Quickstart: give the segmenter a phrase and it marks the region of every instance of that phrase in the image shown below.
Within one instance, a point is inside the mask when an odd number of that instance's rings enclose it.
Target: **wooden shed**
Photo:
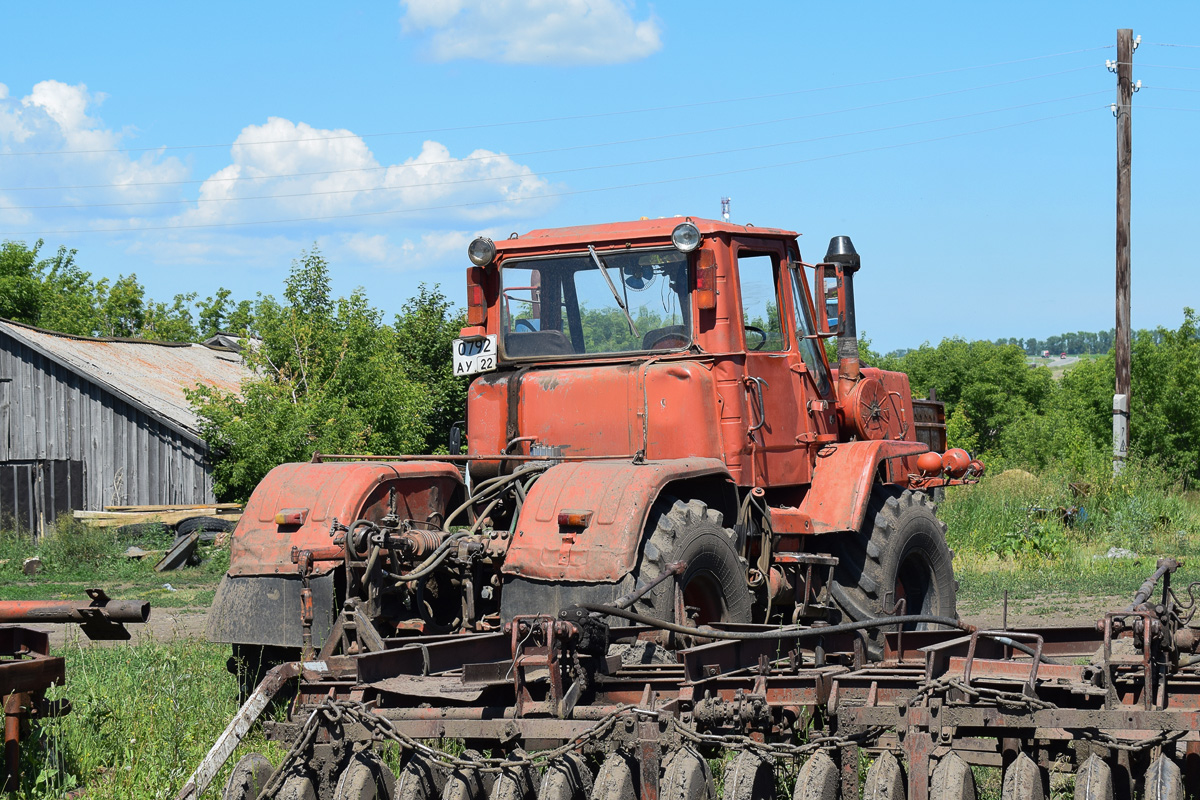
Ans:
[[[61,513],[77,510],[98,510],[111,505],[206,504],[214,501],[208,452],[185,392],[201,383],[236,392],[248,373],[239,354],[223,347],[70,336],[0,319],[0,525],[40,532]]]

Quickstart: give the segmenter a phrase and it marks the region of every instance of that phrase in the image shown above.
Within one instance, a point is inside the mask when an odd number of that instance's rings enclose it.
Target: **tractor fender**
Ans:
[[[820,450],[815,461],[812,483],[799,508],[800,514],[811,519],[811,533],[858,531],[861,527],[880,465],[884,462],[916,455],[928,451],[928,446],[921,442],[897,440],[859,441],[828,445]]]
[[[345,526],[363,518],[377,522],[389,512],[394,490],[396,514],[402,519],[428,520],[431,516],[446,514],[447,506],[463,483],[457,468],[446,462],[415,461],[411,462],[340,462],[283,464],[271,470],[253,492],[231,538],[230,576],[297,574],[290,556],[293,545],[305,549],[332,546],[330,531],[334,519]],[[303,510],[305,520],[299,525],[277,525],[276,514],[286,510]],[[314,574],[325,574],[335,569],[338,562],[319,561],[314,564]]]
[[[548,469],[531,487],[518,518],[513,539],[506,552],[502,572],[511,577],[554,582],[617,583],[636,567],[648,514],[659,494],[672,482],[710,476],[728,480],[729,472],[721,459],[691,458],[640,463],[597,461],[563,463]],[[586,519],[586,525],[560,525],[559,514],[581,515],[575,520]]]
[[[231,565],[217,590],[206,622],[206,637],[213,642],[301,647],[303,633],[300,619],[302,578],[291,558],[292,546],[307,549],[332,546],[330,532],[334,519],[345,526],[363,518],[378,522],[393,506],[398,517],[425,521],[432,515],[444,515],[463,485],[458,469],[446,462],[415,462],[358,462],[288,463],[275,468],[256,486],[231,537]],[[330,630],[339,604],[334,571],[341,561],[314,561],[310,584],[312,593],[314,641],[323,642]],[[302,511],[304,520],[300,525],[277,525],[276,513]]]

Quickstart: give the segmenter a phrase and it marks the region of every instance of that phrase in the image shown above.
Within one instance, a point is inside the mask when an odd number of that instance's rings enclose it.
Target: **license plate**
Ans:
[[[454,374],[458,376],[475,374],[495,370],[497,366],[496,356],[497,350],[497,335],[488,335],[484,337],[468,339],[455,339],[452,344],[453,366]]]

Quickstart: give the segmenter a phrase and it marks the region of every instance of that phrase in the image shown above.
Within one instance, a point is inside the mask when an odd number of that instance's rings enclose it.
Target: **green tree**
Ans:
[[[937,398],[946,402],[948,419],[961,409],[959,439],[975,443],[982,452],[998,446],[1003,430],[1027,414],[1043,412],[1051,395],[1053,383],[1049,370],[1044,368],[1031,369],[1027,364],[1022,348],[1015,344],[998,345],[985,341],[968,342],[956,338],[943,340],[935,349],[926,344],[888,366],[908,372],[914,396],[927,396],[930,389],[936,390]]]
[[[42,288],[38,258],[38,254],[43,242],[40,238],[31,250],[22,243],[6,241],[0,244],[0,317],[34,325],[38,324],[42,298]]]
[[[466,323],[465,314],[454,306],[436,286],[432,289],[421,283],[416,296],[407,302],[395,319],[399,362],[411,378],[424,384],[427,388],[430,404],[429,429],[423,449],[430,452],[444,447],[450,427],[456,422],[465,418],[468,378],[454,376],[450,365],[452,343]]]
[[[232,292],[222,286],[214,295],[197,302],[198,313],[197,328],[199,336],[206,339],[219,333],[245,337],[253,333],[253,305],[249,300],[235,301],[231,299]]]
[[[139,333],[140,337],[158,341],[195,342],[199,336],[192,317],[191,306],[197,296],[195,292],[186,294],[177,294],[170,306],[161,302],[150,301],[145,306],[143,323]]]
[[[361,288],[347,298],[333,299],[328,264],[315,248],[293,263],[281,303],[270,296],[261,299],[253,310],[262,344],[243,353],[255,376],[243,384],[239,395],[201,386],[189,396],[202,420],[202,432],[214,451],[214,489],[221,498],[245,498],[269,470],[282,462],[308,459],[313,452],[397,454],[422,450],[430,441],[438,414],[435,392],[409,374],[410,365],[398,356],[402,351],[398,330],[381,322],[381,314],[368,304]],[[426,296],[425,307],[438,308],[435,292]],[[450,349],[444,347],[444,371],[449,374]]]

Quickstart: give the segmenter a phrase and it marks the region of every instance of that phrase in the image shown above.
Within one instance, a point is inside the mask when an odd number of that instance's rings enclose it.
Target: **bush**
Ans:
[[[53,529],[43,540],[40,548],[43,560],[65,572],[78,568],[95,568],[113,553],[116,537],[111,531],[91,526],[75,519],[68,511],[59,517]]]
[[[965,554],[1023,562],[1053,560],[1062,557],[1069,550],[1104,551],[1115,546],[1140,552],[1167,541],[1174,550],[1193,550],[1200,530],[1200,515],[1167,469],[1145,460],[1131,461],[1119,477],[1112,476],[1110,462],[1095,463],[1086,471],[1078,471],[1066,465],[1036,473],[1006,467],[1002,459],[978,485],[949,489],[939,514],[949,527],[948,540],[951,547]]]

